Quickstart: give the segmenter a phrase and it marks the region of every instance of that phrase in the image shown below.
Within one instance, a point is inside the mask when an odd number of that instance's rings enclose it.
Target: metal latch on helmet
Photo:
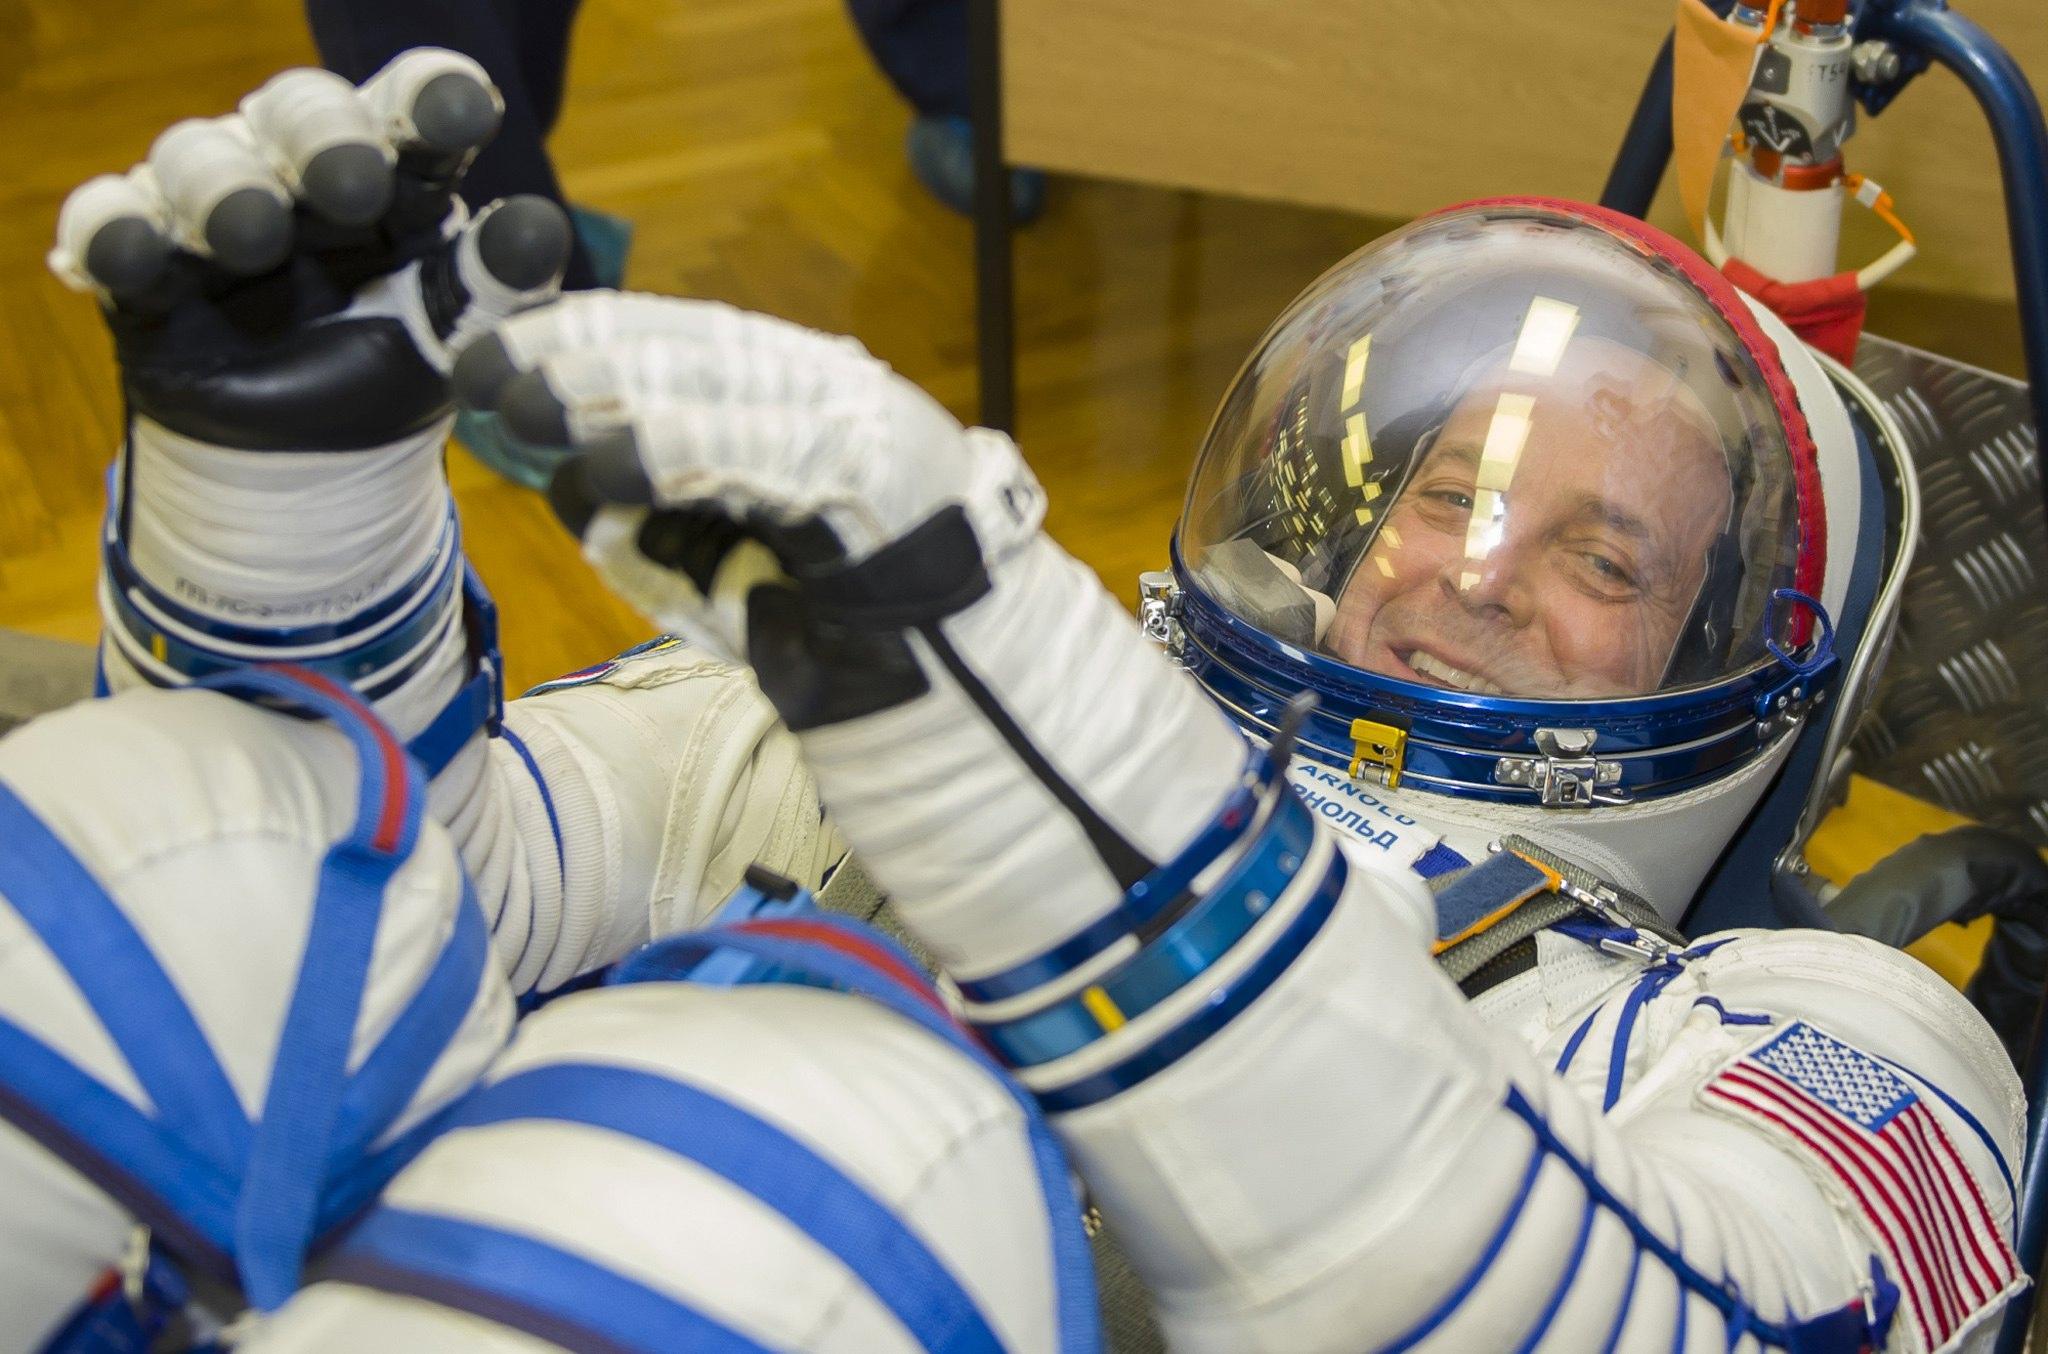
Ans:
[[[1363,718],[1352,721],[1350,733],[1354,743],[1354,754],[1349,765],[1349,775],[1354,779],[1362,779],[1367,768],[1376,768],[1378,781],[1388,789],[1398,788],[1404,764],[1408,734],[1407,730],[1392,724]]]
[[[1598,737],[1596,730],[1580,728],[1538,728],[1534,735],[1541,756],[1502,756],[1496,761],[1493,777],[1496,784],[1534,788],[1545,807],[1590,807],[1596,804],[1626,802],[1626,793],[1608,790],[1622,781],[1622,766],[1618,761],[1598,759],[1591,754]]]
[[[1181,593],[1173,573],[1166,570],[1143,571],[1139,577],[1139,617],[1144,637],[1162,646],[1169,660],[1180,663],[1185,661],[1186,637],[1181,621]]]
[[[1833,650],[1834,631],[1831,619],[1820,601],[1789,587],[1772,591],[1763,620],[1766,650],[1783,666],[1786,676],[1757,697],[1754,709],[1760,738],[1766,740],[1799,723],[1813,706],[1825,699],[1827,685],[1831,682],[1840,663]],[[1804,659],[1776,638],[1778,604],[1782,602],[1808,610],[1819,627]]]

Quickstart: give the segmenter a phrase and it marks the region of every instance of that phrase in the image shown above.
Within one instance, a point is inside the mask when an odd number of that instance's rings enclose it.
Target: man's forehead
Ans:
[[[1511,382],[1491,383],[1468,391],[1457,403],[1425,460],[1452,458],[1466,462],[1528,459],[1543,464],[1546,473],[1574,479],[1585,477],[1631,480],[1676,475],[1686,478],[1690,492],[1697,492],[1712,480],[1728,483],[1727,457],[1697,401],[1596,380],[1573,388],[1549,386],[1534,392],[1518,391]]]

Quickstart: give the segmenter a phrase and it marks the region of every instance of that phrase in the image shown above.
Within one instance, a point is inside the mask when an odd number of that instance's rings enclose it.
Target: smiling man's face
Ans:
[[[1582,339],[1564,369],[1534,387],[1513,378],[1480,380],[1458,401],[1348,581],[1324,643],[1333,654],[1367,671],[1437,686],[1531,698],[1605,698],[1656,691],[1705,578],[1709,551],[1727,524],[1733,498],[1725,460],[1704,411],[1660,367],[1617,345]]]

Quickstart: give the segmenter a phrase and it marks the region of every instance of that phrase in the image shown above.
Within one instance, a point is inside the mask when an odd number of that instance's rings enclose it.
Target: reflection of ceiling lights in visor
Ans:
[[[1579,320],[1579,308],[1569,303],[1540,295],[1533,298],[1527,311],[1509,364],[1512,371],[1547,378],[1554,374]]]
[[[1501,540],[1506,510],[1506,491],[1513,478],[1530,430],[1535,398],[1510,392],[1499,395],[1476,470],[1472,513],[1467,527],[1465,557],[1477,561],[1486,559]],[[1468,589],[1477,583],[1477,574],[1467,571],[1461,578],[1461,588]]]
[[[1375,511],[1365,505],[1380,497],[1381,485],[1365,481],[1365,469],[1374,459],[1366,418],[1359,406],[1372,335],[1367,333],[1352,344],[1347,356],[1341,408],[1345,413],[1345,433],[1341,443],[1343,469],[1347,483],[1361,491],[1364,501],[1354,509],[1360,525],[1370,525]]]

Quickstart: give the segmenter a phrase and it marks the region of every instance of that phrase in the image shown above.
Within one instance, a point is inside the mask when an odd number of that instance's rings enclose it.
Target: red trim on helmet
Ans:
[[[1634,217],[1594,205],[1560,199],[1527,196],[1481,199],[1452,205],[1427,214],[1432,217],[1468,210],[1510,208],[1546,212],[1595,225],[1642,251],[1674,265],[1733,330],[1755,361],[1781,417],[1792,462],[1800,537],[1794,586],[1811,597],[1820,598],[1826,563],[1827,529],[1816,447],[1791,378],[1774,343],[1757,322],[1733,284],[1700,255],[1674,237]],[[1804,607],[1799,609],[1791,638],[1795,644],[1804,644],[1811,633],[1812,617]]]

